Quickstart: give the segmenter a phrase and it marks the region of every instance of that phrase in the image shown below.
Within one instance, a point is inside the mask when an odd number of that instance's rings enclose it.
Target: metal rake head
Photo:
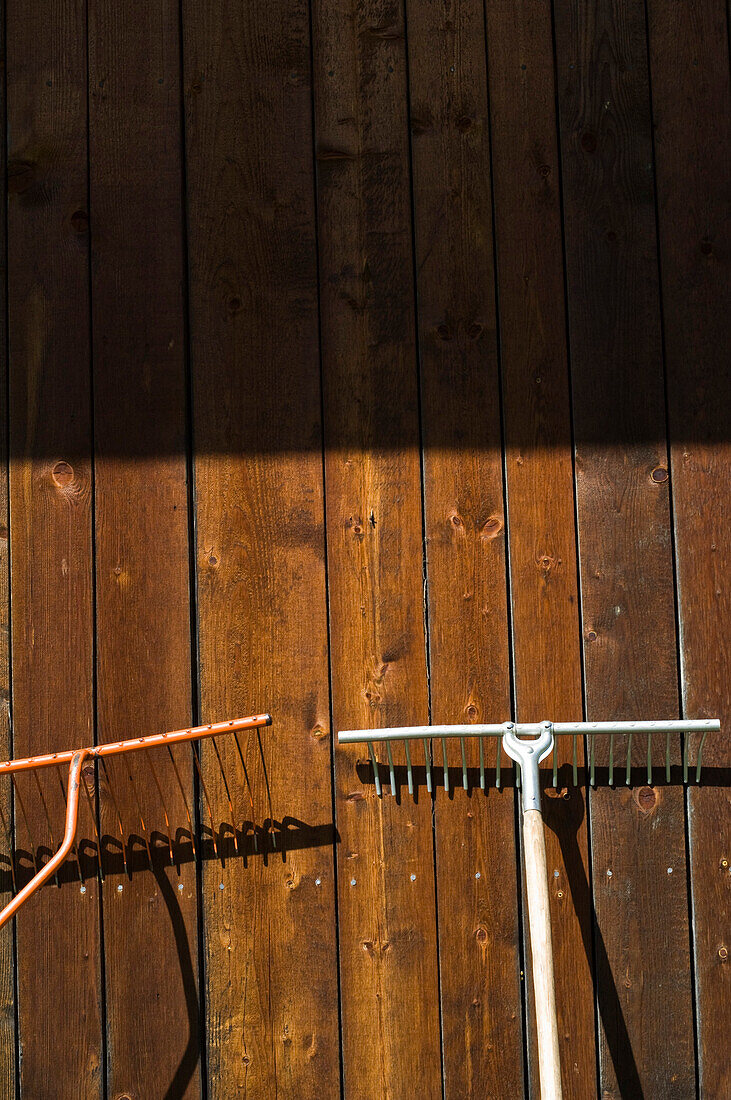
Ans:
[[[109,782],[110,791],[122,835],[122,849],[126,868],[126,853],[121,816],[106,765],[107,758],[167,747],[185,805],[193,848],[195,854],[195,831],[182,780],[172,752],[173,747],[182,743],[192,743],[194,761],[210,817],[214,848],[217,852],[212,809],[201,768],[196,743],[204,739],[211,739],[221,771],[225,790],[233,815],[233,809],[229,785],[215,738],[220,735],[233,735],[253,803],[244,756],[237,736],[239,732],[260,728],[271,724],[271,718],[267,713],[208,725],[88,747],[74,749],[0,763],[0,773],[11,777],[20,812],[36,852],[28,814],[15,779],[18,773],[31,772],[35,779],[53,841],[53,832],[46,801],[38,776],[41,770],[52,768],[61,769],[68,764],[68,780],[64,794],[66,807],[64,836],[60,846],[53,856],[40,868],[36,862],[36,874],[11,900],[0,913],[0,928],[4,925],[43,883],[56,873],[74,846],[78,825],[80,792],[83,787],[90,808],[99,847],[99,864],[101,877],[101,843],[97,829],[96,819],[83,767],[87,761],[99,761]],[[146,757],[161,800],[168,831],[171,862],[173,862],[173,848],[168,814],[163,791],[151,758]],[[132,775],[129,771],[138,808],[148,854],[152,858],[139,800]],[[0,805],[0,817],[12,846],[11,832]],[[11,855],[11,872],[15,888],[14,862]],[[270,823],[273,823],[269,798]]]
[[[664,762],[663,774],[666,782],[671,781],[671,754],[673,733],[685,734],[682,748],[683,782],[689,782],[691,738],[687,734],[700,733],[694,767],[696,782],[700,782],[703,747],[708,733],[720,731],[719,719],[697,720],[662,720],[646,721],[517,723],[422,726],[340,731],[338,735],[339,744],[367,744],[376,792],[380,798],[382,790],[375,745],[385,744],[392,795],[397,793],[396,773],[392,747],[394,742],[403,742],[409,793],[414,794],[414,776],[410,746],[413,741],[421,742],[423,749],[427,791],[433,792],[432,770],[435,766],[432,742],[440,742],[444,789],[448,793],[450,789],[448,757],[448,742],[459,741],[461,753],[462,785],[466,791],[470,786],[467,759],[467,740],[477,741],[479,750],[479,787],[486,789],[486,760],[490,738],[496,741],[495,766],[495,787],[502,785],[502,752],[506,735],[515,735],[520,738],[538,736],[546,728],[550,728],[551,744],[544,755],[548,755],[554,747],[553,737],[571,736],[572,740],[571,772],[574,785],[579,783],[578,738],[586,736],[588,741],[589,783],[596,786],[596,746],[599,739],[608,738],[608,784],[614,785],[616,775],[624,771],[624,783],[630,785],[633,748],[636,738],[643,738],[646,744],[645,763],[648,786],[652,784],[658,765],[652,762],[657,743],[654,736],[663,734]],[[615,760],[615,740],[619,735],[625,738],[621,762]],[[558,757],[554,751],[553,766],[553,786],[558,784]]]

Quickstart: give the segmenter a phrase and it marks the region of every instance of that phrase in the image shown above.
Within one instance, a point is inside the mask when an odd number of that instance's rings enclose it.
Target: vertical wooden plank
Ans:
[[[501,722],[511,715],[499,384],[497,354],[484,21],[482,3],[447,3],[443,5],[408,4],[408,32],[419,339],[421,370],[429,608],[432,722]],[[486,790],[463,791],[459,747],[451,745],[452,793],[446,796],[441,781],[441,749],[435,753],[437,885],[445,1095],[451,1097],[523,1094],[521,995],[516,878],[514,788],[495,788],[495,743],[486,744]],[[473,740],[465,746],[471,781],[479,782],[479,747]]]
[[[14,752],[21,756],[93,742],[92,660],[93,644],[90,429],[85,5],[65,2],[47,6],[7,5],[8,118],[8,289],[10,400],[12,592],[13,704]],[[21,1094],[102,1096],[98,883],[90,877],[81,896],[79,879],[43,889],[16,918]],[[40,799],[27,782],[22,789],[35,845],[51,844]],[[31,848],[22,813],[18,812],[16,840],[22,850]],[[60,800],[53,804],[56,824],[64,819]],[[32,858],[22,861],[32,874]]]
[[[4,215],[0,219],[0,255],[3,259],[0,275],[0,629],[0,751],[6,759],[12,754],[11,719],[10,587],[9,524],[9,465],[8,432],[9,427],[7,355],[8,350],[7,315],[7,186],[7,143],[4,139],[0,144],[0,201]],[[15,953],[13,928],[8,924],[0,935],[0,1097],[5,1100],[15,1096],[16,1059],[15,1054]],[[5,905],[11,898],[10,860],[12,852],[12,839],[3,828],[0,837],[2,886],[0,890],[0,904]],[[0,117],[7,122],[5,93],[6,83],[5,4],[0,9]],[[0,789],[0,806],[4,820],[9,823],[11,818],[11,802],[10,785],[5,781]]]
[[[590,7],[576,3],[555,8],[574,414],[587,718],[668,718],[678,713],[676,651],[651,137],[644,8],[621,0],[605,0]],[[600,1087],[606,1096],[659,1094],[680,1099],[695,1091],[683,796],[680,786],[641,786],[632,787],[598,787],[590,799],[600,1042]],[[637,743],[633,763],[641,765],[646,747]],[[607,767],[606,745],[597,761]],[[615,748],[620,760],[626,750],[623,742]]]
[[[254,800],[250,809],[234,745],[220,745],[225,764],[237,778],[243,858],[206,863],[203,874],[209,1096],[309,1098],[338,1095],[340,1088],[326,601],[309,26],[307,3],[221,4],[214,12],[194,3],[186,5],[184,21],[190,223],[190,277],[194,403],[202,717],[270,709],[275,723],[262,734],[267,774],[262,771],[255,734],[245,746]],[[204,776],[213,805],[227,805],[217,762],[207,750]]]
[[[169,1],[133,11],[130,5],[97,0],[89,4],[89,55],[95,454],[98,723],[101,742],[184,726],[191,718],[186,458],[178,4]],[[170,868],[163,806],[145,758],[119,759],[109,769],[118,804],[115,808],[105,782],[101,818],[107,835],[117,837],[117,807],[124,825],[131,877],[124,876],[118,853],[104,886],[104,923],[109,1095],[194,1097],[200,1092],[196,896],[196,875],[192,862]],[[172,828],[187,824],[174,770],[166,755],[157,753],[154,765],[167,796]],[[188,798],[192,791],[190,759],[181,753]],[[152,848],[153,866],[149,865],[141,816]]]
[[[428,714],[422,576],[422,523],[406,83],[403,7],[388,0],[370,0],[355,8],[343,0],[313,5],[325,423],[329,587],[334,728],[339,729],[427,722]],[[345,1093],[353,1097],[441,1096],[440,1040],[431,801],[422,785],[417,799],[390,796],[388,784],[381,800],[356,766],[368,756],[355,750],[338,750],[335,756],[341,986]],[[395,759],[404,766],[403,747],[395,746]]]
[[[721,716],[723,735],[709,740],[704,749],[710,785],[690,788],[688,794],[700,1090],[708,1098],[731,1094],[731,1067],[724,1053],[730,1022],[731,991],[729,901],[731,843],[728,787],[723,785],[723,769],[728,768],[728,725],[731,713],[728,678],[729,568],[727,525],[731,471],[728,426],[731,391],[727,360],[731,337],[728,306],[729,251],[727,186],[731,111],[725,4],[669,4],[651,0],[648,9],[658,200],[659,227],[680,630],[683,709],[688,717]]]
[[[508,3],[501,0],[486,7],[498,271],[510,551],[514,670],[517,717],[523,721],[582,720],[582,694],[569,383],[565,323],[565,302],[551,3]],[[573,744],[568,737],[557,745],[557,786],[552,786],[553,758],[547,760],[544,811],[547,857],[551,878],[551,912],[564,1096],[580,1098],[596,1092],[596,1056],[591,915],[585,788],[573,786]],[[537,1093],[537,1056],[532,1026],[529,1059],[533,1092]],[[577,746],[577,762],[583,782],[583,746]]]

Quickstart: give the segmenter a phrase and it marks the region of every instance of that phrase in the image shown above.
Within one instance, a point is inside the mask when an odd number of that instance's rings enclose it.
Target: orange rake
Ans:
[[[73,847],[77,832],[80,788],[83,762],[152,748],[196,741],[224,734],[257,729],[271,724],[271,715],[263,714],[208,725],[60,752],[0,763],[0,775],[69,765],[64,839],[55,854],[0,912],[0,929],[17,911],[62,864]]]

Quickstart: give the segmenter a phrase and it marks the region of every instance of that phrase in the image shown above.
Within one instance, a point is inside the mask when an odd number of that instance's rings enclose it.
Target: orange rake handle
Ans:
[[[264,727],[271,724],[271,715],[263,714],[224,722],[73,750],[9,761],[0,764],[0,775],[59,765],[65,763],[69,764],[66,822],[63,842],[55,854],[0,912],[0,929],[17,911],[61,865],[73,846],[77,831],[81,769],[85,760],[121,754],[138,750],[193,741],[222,734]]]

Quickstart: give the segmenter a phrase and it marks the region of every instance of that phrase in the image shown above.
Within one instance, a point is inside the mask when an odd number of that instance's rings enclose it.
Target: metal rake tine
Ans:
[[[671,736],[670,731],[666,731],[666,743],[665,766],[666,783],[669,783],[671,779],[671,763],[670,759],[671,741]]]
[[[423,742],[425,761],[425,765],[426,777],[427,791],[430,795],[432,792],[432,784],[431,761],[428,739],[424,737]]]
[[[553,787],[557,789],[558,771],[558,747],[556,743],[554,746],[552,766],[552,779]]]
[[[144,820],[140,797],[133,776],[128,757],[126,757],[126,766],[129,779],[133,790],[134,796],[138,811],[150,867],[152,867],[152,858],[148,835]]]
[[[253,792],[242,749],[239,741],[237,732],[234,730],[234,736],[249,795],[253,826],[253,836],[254,850],[258,852],[258,842],[256,830],[256,815],[253,796]],[[379,797],[381,793],[380,782],[378,775],[375,755],[371,753],[374,769],[376,790]]]
[[[595,734],[589,734],[590,750],[590,784],[593,788],[595,785]]]
[[[374,774],[374,782],[377,796],[381,798],[382,791],[378,769],[378,763],[375,754],[374,746],[372,741],[367,742],[371,762]]]
[[[395,797],[397,792],[396,789],[395,770],[390,740],[386,744],[389,769],[392,795]]]
[[[272,846],[276,851],[276,836],[274,832],[274,822],[269,781],[260,730],[258,727],[256,732],[260,758],[264,777],[268,804],[270,825],[270,831],[272,842]]]
[[[578,786],[578,763],[577,734],[574,734],[572,738],[572,754],[573,776],[573,780],[574,786]]]
[[[460,740],[462,765],[463,787],[464,790],[468,790],[468,779],[467,770],[466,753],[465,738],[461,736]]]
[[[696,784],[700,783],[702,764],[702,753],[707,735],[707,731],[704,731],[699,744],[696,767]]]
[[[495,784],[497,789],[500,789],[501,783],[501,765],[502,743],[502,734],[497,739],[496,773],[496,777]]]
[[[627,736],[627,751],[625,769],[625,785],[631,785],[631,759],[633,735],[634,734],[630,733]]]
[[[407,773],[409,794],[413,797],[414,791],[412,765],[408,740],[404,740],[405,753],[407,762]]]
[[[104,877],[102,865],[102,851],[100,838],[95,811],[90,796],[83,767],[81,768],[81,778],[90,812],[96,837],[98,850],[98,869],[100,884],[104,884]]]
[[[215,855],[220,858],[220,854],[218,850],[214,820],[212,812],[212,808],[204,778],[203,777],[201,765],[196,744],[191,741],[191,746],[196,767],[207,806],[210,820],[214,852]]]
[[[178,768],[177,764],[172,752],[172,748],[169,744],[167,748],[176,776],[179,787],[184,804],[188,821],[194,858],[197,858],[197,853],[195,837],[195,831],[190,810],[186,796],[184,786]]]
[[[484,737],[478,737],[479,755],[480,779],[480,786],[481,790],[485,791],[485,772],[484,749]]]
[[[166,824],[171,865],[174,865],[174,858],[169,817],[161,785],[152,761],[152,753],[147,757],[147,761],[160,797]]]
[[[652,786],[652,733],[648,731],[647,738],[647,782],[648,786]]]
[[[37,871],[39,871],[37,851],[35,843],[22,797],[21,796],[15,779],[15,775],[11,775],[12,782],[21,808],[21,812],[28,832],[33,852],[33,861]]]
[[[235,815],[228,783],[219,749],[215,737],[211,738],[222,776],[231,814],[234,831],[234,839],[236,854],[240,854],[238,838],[238,831],[236,827],[236,815]]]
[[[124,868],[128,877],[131,877],[127,861],[124,828],[113,785],[109,771],[107,767],[105,759],[102,757],[100,758],[119,825]]]
[[[55,853],[56,845],[52,825],[45,797],[40,782],[37,769],[32,769],[32,771],[41,800],[43,806],[46,819],[48,825],[52,848]],[[57,886],[60,886],[57,871],[53,876]]]
[[[690,740],[690,735],[686,733],[682,735],[683,741],[683,782],[688,783],[688,777],[689,765],[688,760]]]
[[[14,865],[14,846],[11,831],[6,821],[5,815],[0,801],[0,818],[2,821],[3,828],[7,836],[11,874],[13,893],[17,893],[17,889]]]
[[[446,738],[441,739],[443,754],[443,779],[445,792],[449,793],[449,785],[448,766],[447,755]]]
[[[608,782],[609,786],[614,786],[614,738],[615,736],[612,732],[609,739],[609,767]]]

